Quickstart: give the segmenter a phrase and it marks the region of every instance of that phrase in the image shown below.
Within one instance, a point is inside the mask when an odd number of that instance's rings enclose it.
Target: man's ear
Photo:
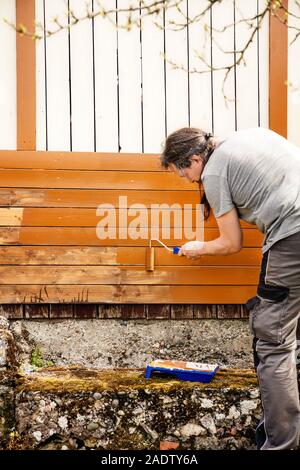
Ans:
[[[202,162],[202,160],[200,156],[198,155],[192,155],[191,158],[191,160],[197,162],[197,163]]]

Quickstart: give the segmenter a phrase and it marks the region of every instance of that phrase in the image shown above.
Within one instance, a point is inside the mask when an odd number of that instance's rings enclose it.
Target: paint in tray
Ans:
[[[186,361],[164,360],[157,359],[153,361],[146,367],[145,378],[150,378],[152,372],[162,374],[173,375],[177,378],[181,380],[190,381],[205,382],[206,383],[210,382],[219,368],[220,367],[216,364],[199,363]]]

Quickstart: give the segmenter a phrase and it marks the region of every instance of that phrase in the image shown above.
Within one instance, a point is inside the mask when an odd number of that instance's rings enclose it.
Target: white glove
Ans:
[[[195,240],[196,241],[192,241],[188,242],[181,246],[181,250],[183,248],[186,250],[199,250],[203,248],[204,242],[199,241]]]

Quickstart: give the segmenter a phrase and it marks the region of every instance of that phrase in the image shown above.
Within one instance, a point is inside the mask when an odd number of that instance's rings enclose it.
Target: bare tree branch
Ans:
[[[65,18],[54,17],[52,21],[54,28],[45,29],[41,23],[36,23],[34,31],[30,31],[24,24],[14,25],[5,19],[19,34],[30,37],[35,40],[50,37],[64,30],[69,30],[81,22],[99,17],[109,21],[117,28],[130,31],[134,27],[143,29],[143,20],[148,17],[152,18],[153,24],[162,29],[177,31],[183,30],[191,25],[200,23],[212,7],[222,4],[223,0],[199,0],[199,12],[193,16],[186,17],[185,8],[187,0],[135,0],[126,8],[118,7],[118,2],[114,8],[104,8],[102,0],[97,0],[97,9],[93,11],[90,0],[86,5],[85,13],[79,17],[74,11],[68,8],[67,1]],[[211,65],[205,58],[204,53],[197,52],[196,56],[206,69],[199,69],[195,68],[187,70],[182,66],[175,63],[167,57],[163,57],[172,67],[184,70],[188,73],[204,73],[223,70],[225,74],[222,87],[222,91],[226,99],[229,100],[225,93],[225,83],[230,73],[235,67],[245,63],[245,55],[260,28],[267,14],[273,15],[288,28],[295,32],[291,44],[295,42],[300,35],[300,0],[294,0],[293,4],[299,11],[291,10],[283,0],[266,0],[263,8],[255,16],[244,17],[240,9],[238,10],[241,17],[238,21],[227,24],[219,29],[206,24],[202,25],[206,35],[210,35],[216,47],[225,55],[234,55],[233,59],[228,65],[216,67]],[[238,50],[225,50],[216,38],[214,33],[221,34],[234,27],[244,24],[248,27],[249,34],[243,46]],[[157,19],[168,11],[175,12],[179,19],[165,21],[163,27]],[[295,20],[293,24],[289,24],[289,19]],[[295,23],[299,20],[299,26]]]

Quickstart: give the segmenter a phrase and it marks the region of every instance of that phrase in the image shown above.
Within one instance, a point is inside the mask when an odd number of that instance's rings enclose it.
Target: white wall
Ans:
[[[14,29],[5,23],[4,18],[15,25],[15,0],[0,0],[0,43],[1,47],[0,62],[0,143],[0,149],[16,149],[16,37]]]

